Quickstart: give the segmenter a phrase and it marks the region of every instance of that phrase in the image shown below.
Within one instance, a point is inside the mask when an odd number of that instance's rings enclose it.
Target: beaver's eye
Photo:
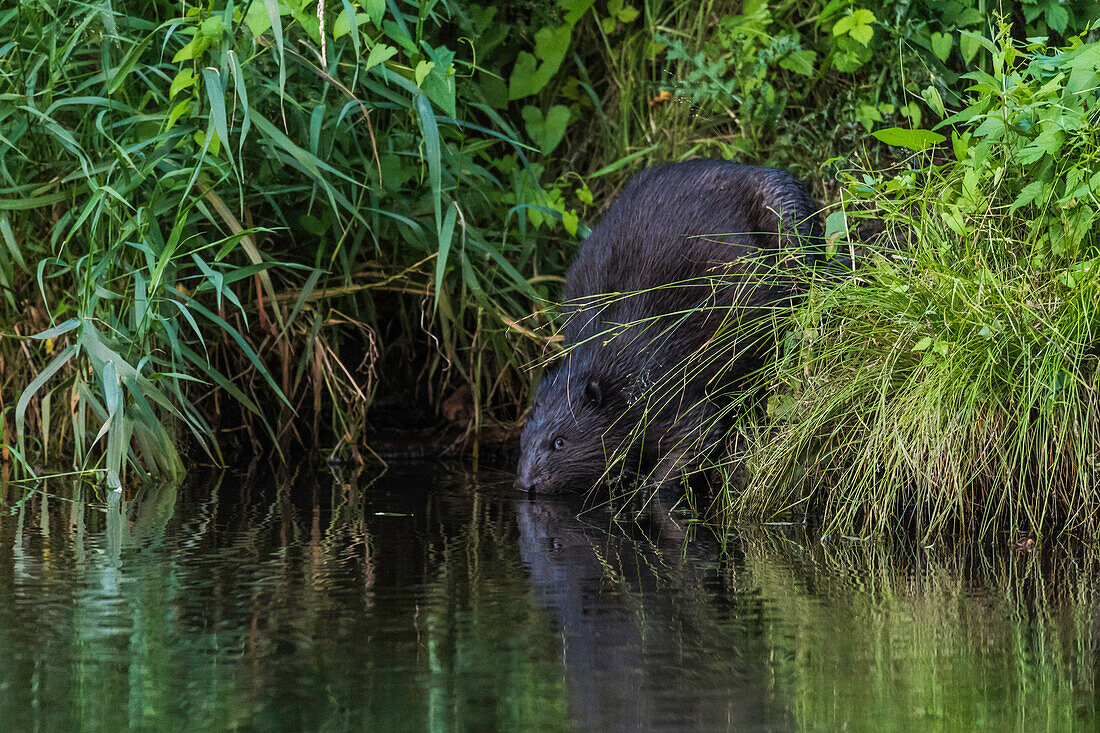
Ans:
[[[564,439],[561,437],[557,437],[553,443],[553,447],[555,450],[559,450],[563,448],[565,443]]]

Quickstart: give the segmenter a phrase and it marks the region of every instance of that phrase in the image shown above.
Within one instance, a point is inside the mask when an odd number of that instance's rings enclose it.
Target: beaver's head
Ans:
[[[582,492],[591,489],[604,475],[608,460],[622,440],[613,440],[614,436],[627,430],[623,425],[623,406],[615,396],[607,380],[596,376],[588,369],[578,368],[578,360],[567,358],[564,363],[546,375],[537,389],[534,407],[521,435],[521,453],[514,486],[525,491],[547,493],[570,491]]]

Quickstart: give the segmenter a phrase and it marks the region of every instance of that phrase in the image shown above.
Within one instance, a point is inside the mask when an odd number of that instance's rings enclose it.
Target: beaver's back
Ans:
[[[748,322],[790,293],[782,264],[787,259],[813,257],[820,231],[813,201],[799,182],[784,171],[712,160],[696,160],[645,170],[628,185],[581,248],[568,273],[565,286],[567,345],[596,338],[604,352],[599,360],[624,369],[662,372],[708,344],[720,328],[731,332],[728,343],[734,343],[734,324]],[[702,379],[711,379],[719,369],[734,379],[751,364],[730,364],[730,359],[711,353],[698,371]],[[625,331],[622,324],[636,324]]]

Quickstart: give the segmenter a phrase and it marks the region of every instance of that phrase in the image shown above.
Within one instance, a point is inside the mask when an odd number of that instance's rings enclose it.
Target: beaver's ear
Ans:
[[[592,407],[598,408],[602,405],[603,399],[603,391],[601,386],[596,380],[590,380],[585,387],[584,397],[587,404]]]

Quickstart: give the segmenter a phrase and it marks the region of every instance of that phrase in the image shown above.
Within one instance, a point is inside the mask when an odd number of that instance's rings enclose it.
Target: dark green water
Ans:
[[[624,525],[568,502],[529,499],[505,488],[506,479],[425,466],[340,481],[324,473],[251,481],[232,474],[196,479],[178,491],[151,492],[116,505],[57,482],[0,515],[0,730],[571,730],[1071,731],[1099,729],[1096,689],[1100,632],[1096,564],[1051,551],[1021,555],[1007,547],[969,553],[813,540],[789,528],[745,530],[723,546],[704,528],[690,529],[655,511]]]

